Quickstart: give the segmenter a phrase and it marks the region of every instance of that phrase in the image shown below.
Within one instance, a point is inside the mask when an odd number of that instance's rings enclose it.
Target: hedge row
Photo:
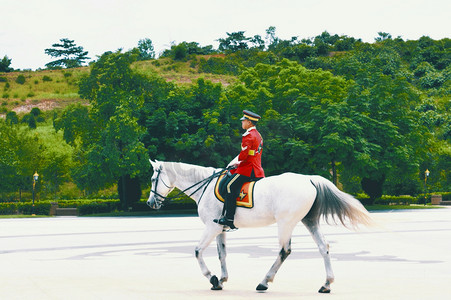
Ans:
[[[385,195],[377,199],[372,203],[368,196],[359,194],[356,198],[363,204],[366,205],[376,204],[385,205],[403,205],[420,204],[429,203],[431,202],[431,195],[439,194],[442,195],[442,200],[447,201],[451,200],[451,192],[447,192],[443,193],[438,193],[420,194],[416,196],[411,196],[407,195],[401,196],[389,196]]]
[[[57,203],[59,208],[78,208],[79,215],[84,215],[113,212],[121,210],[121,205],[119,200],[91,199],[76,199],[72,200],[59,200]],[[53,201],[45,200],[47,201],[36,201],[33,209],[32,202],[0,202],[0,215],[9,215],[20,214],[29,215],[33,213],[37,215],[50,215],[50,213]],[[402,204],[407,205],[420,203],[424,203],[425,195],[428,203],[430,200],[430,195],[423,194],[416,197],[410,196],[383,196],[375,201],[374,204],[389,205],[398,205]],[[196,209],[196,204],[192,201],[172,201],[163,206],[162,210],[168,211],[182,209]],[[146,211],[150,209],[144,200],[139,202],[132,204],[129,210],[134,211]],[[371,204],[368,197],[358,194],[357,198],[365,205]],[[444,200],[451,200],[451,193],[441,193]]]
[[[94,200],[91,199],[87,200],[61,200],[57,202],[59,208],[78,208],[79,215],[84,215],[98,213],[103,213],[116,211],[120,209],[120,204],[119,200],[110,200],[98,199]],[[32,202],[6,202],[0,203],[0,215],[9,215],[20,214],[29,215],[34,212],[37,215],[50,215],[51,207],[55,202],[45,200],[47,201],[39,201],[35,202],[34,210]]]
[[[107,213],[116,211],[120,210],[121,205],[120,204],[119,200],[108,200],[104,201],[99,201],[101,202],[96,201],[88,203],[81,204],[77,206],[79,215],[85,215],[101,213]]]
[[[119,200],[94,199],[75,199],[73,200],[60,200],[57,202],[58,208],[78,208],[78,215],[85,215],[103,213],[108,213],[122,210],[122,208]],[[0,202],[0,215],[9,215],[20,214],[29,215],[33,213],[33,209],[32,202]],[[182,201],[174,201],[166,203],[161,210],[168,211],[175,210],[196,209],[196,205],[193,200],[188,202]],[[56,204],[56,202],[48,200],[40,201],[35,202],[34,213],[38,215],[50,215],[52,204]],[[145,200],[133,204],[127,209],[131,211],[147,211],[151,210],[147,205]]]
[[[34,209],[32,202],[20,202],[16,203],[8,202],[0,203],[0,215],[9,215],[20,214],[29,215],[33,214],[40,215],[49,215],[51,206],[51,202],[45,202],[35,203]]]
[[[385,196],[385,195],[380,198],[376,200],[375,204],[388,205],[406,205],[415,204],[419,202],[419,198],[418,197],[408,196]]]

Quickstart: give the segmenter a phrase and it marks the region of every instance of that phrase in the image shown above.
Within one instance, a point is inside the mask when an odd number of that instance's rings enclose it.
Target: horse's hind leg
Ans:
[[[334,276],[331,264],[329,250],[329,246],[320,230],[318,222],[313,220],[305,219],[301,222],[303,222],[310,232],[319,249],[320,252],[323,257],[326,271],[326,275],[327,275],[325,284],[319,289],[318,293],[330,293],[331,289],[330,290],[330,285],[334,280]]]
[[[256,290],[263,291],[268,289],[268,283],[273,281],[276,274],[282,264],[291,252],[291,237],[294,226],[284,226],[279,224],[279,242],[281,249],[278,256],[276,260],[270,269],[261,283],[257,286]]]
[[[209,280],[212,285],[212,290],[218,290],[222,289],[222,285],[219,281],[216,275],[212,275],[210,271],[206,265],[203,256],[203,252],[209,245],[216,236],[221,233],[223,227],[215,226],[215,228],[207,226],[204,231],[203,235],[198,245],[195,250],[195,255],[197,259],[202,272],[205,277]]]
[[[218,255],[221,265],[221,273],[222,271],[220,282],[219,280],[219,284],[222,288],[222,283],[227,281],[228,279],[228,273],[226,263],[226,255],[227,257],[226,248],[226,234],[227,233],[223,232],[216,237],[217,245]]]

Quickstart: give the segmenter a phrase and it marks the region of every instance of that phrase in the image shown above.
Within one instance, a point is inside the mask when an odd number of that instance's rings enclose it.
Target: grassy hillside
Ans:
[[[89,67],[57,70],[28,71],[5,73],[0,73],[0,114],[4,114],[8,111],[12,110],[19,114],[22,113],[27,113],[34,107],[39,107],[42,111],[63,107],[71,103],[78,102],[87,102],[78,96],[78,83],[81,77],[89,73]],[[166,57],[161,59],[136,62],[131,66],[139,72],[145,74],[152,73],[156,73],[169,81],[174,81],[180,84],[188,84],[200,77],[202,77],[213,82],[220,82],[224,85],[228,85],[237,79],[233,76],[221,75],[217,75],[198,72],[196,61],[178,62]]]

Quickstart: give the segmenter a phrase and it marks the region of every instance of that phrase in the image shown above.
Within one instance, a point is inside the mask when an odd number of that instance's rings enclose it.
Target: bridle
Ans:
[[[160,176],[162,171],[162,167],[161,166],[156,170],[157,174],[155,181],[155,186],[151,188],[150,193],[154,193],[155,197],[155,201],[157,206],[162,206],[164,201],[167,200],[174,199],[183,194],[187,191],[197,186],[197,189],[187,196],[190,197],[198,191],[203,187],[205,187],[199,199],[197,204],[199,204],[204,194],[207,187],[211,182],[214,178],[218,177],[222,174],[225,169],[221,169],[220,171],[214,173],[210,176],[200,181],[181,191],[175,195],[170,197],[161,195],[157,191],[157,187],[160,180]],[[167,188],[172,189],[174,188],[167,185],[161,178],[161,181]]]
[[[168,197],[162,195],[157,192],[157,187],[160,180],[161,170],[162,172],[162,167],[160,166],[156,172],[157,172],[157,176],[155,180],[155,186],[150,189],[152,190],[150,192],[155,194],[156,197],[155,198],[156,205],[159,206],[163,205],[163,201]],[[167,188],[172,189],[172,187],[168,186],[161,178],[161,181]],[[152,189],[153,188],[153,191]]]

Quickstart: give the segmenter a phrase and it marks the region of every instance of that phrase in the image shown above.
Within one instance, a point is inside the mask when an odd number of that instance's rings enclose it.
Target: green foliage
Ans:
[[[17,112],[11,111],[6,114],[6,123],[10,125],[17,124],[19,123],[19,119],[16,113]]]
[[[54,58],[60,58],[60,59],[47,63],[46,65],[49,69],[60,68],[64,67],[67,68],[73,68],[82,66],[89,58],[87,55],[89,51],[84,51],[83,46],[76,46],[73,40],[66,38],[60,39],[61,44],[56,43],[52,45],[53,48],[44,49],[46,54]]]
[[[237,64],[228,60],[224,58],[218,57],[212,57],[208,58],[208,60],[204,58],[201,58],[199,64],[199,71],[202,72],[208,73],[219,74],[238,75],[240,71],[240,69],[237,65]]]
[[[37,192],[44,197],[51,197],[59,191],[59,187],[69,179],[69,166],[71,162],[72,150],[61,140],[63,139],[51,130],[51,125],[47,123],[43,123],[37,128],[32,130],[28,129],[28,124],[25,126],[9,121],[13,119],[14,114],[8,114],[12,118],[0,123],[0,136],[3,137],[0,146],[0,172],[1,192],[0,199],[31,199],[32,176],[36,170],[39,174],[39,180],[36,186]]]
[[[381,197],[374,203],[384,205],[399,205],[403,204],[405,205],[416,204],[420,202],[419,198],[418,197],[408,196],[387,196],[385,195]]]
[[[19,74],[15,81],[16,83],[21,84],[23,85],[26,81],[26,79],[24,75],[20,74],[20,76]]]
[[[59,208],[77,208],[79,215],[85,215],[101,213],[107,213],[116,211],[120,209],[120,202],[116,200],[90,199],[92,200],[61,200],[57,202],[47,201],[35,201],[34,209],[31,201],[23,202],[0,202],[0,215],[14,215],[18,214],[31,215],[33,212],[37,215],[49,215],[51,206],[56,203]]]
[[[113,212],[119,210],[120,208],[120,202],[116,200],[101,200],[99,201],[91,201],[87,203],[78,205],[78,211],[80,215],[85,215],[103,213]]]
[[[35,129],[37,128],[37,124],[35,116],[32,114],[26,114],[22,119],[22,121],[20,122],[27,124],[30,129]]]
[[[9,72],[13,71],[13,68],[11,68],[10,69],[11,59],[7,58],[9,57],[5,55],[0,62],[0,72]]]
[[[145,146],[149,149],[150,158],[165,159],[210,165],[223,166],[232,155],[230,137],[233,133],[228,120],[229,116],[224,116],[225,111],[217,105],[225,98],[220,84],[214,84],[199,78],[192,86],[184,88],[178,87],[173,87],[173,92],[164,88],[168,84],[156,79],[162,86],[158,89],[164,92],[156,96],[146,97],[142,118],[142,123],[146,125],[148,131],[144,137]]]
[[[171,46],[171,49],[164,51],[161,55],[161,57],[168,57],[178,61],[183,61],[194,55],[206,55],[210,54],[215,53],[211,45],[202,47],[198,43],[194,42],[183,42],[179,44]]]
[[[45,74],[42,78],[43,83],[44,82],[47,82],[52,81],[52,78],[46,75]]]
[[[219,47],[217,48],[221,51],[228,52],[236,52],[241,50],[248,49],[248,43],[250,39],[244,35],[245,31],[237,31],[239,32],[227,33],[227,38],[220,38],[218,39],[219,43]]]
[[[155,57],[155,53],[154,48],[152,41],[148,38],[144,39],[139,40],[138,45],[139,54],[138,56],[138,60],[147,60],[152,59]]]
[[[144,90],[140,85],[142,78],[130,69],[130,65],[135,59],[135,54],[129,53],[106,53],[93,65],[90,76],[83,79],[80,84],[80,95],[90,101],[92,107],[89,111],[81,106],[68,108],[59,119],[55,120],[55,128],[64,130],[65,140],[75,146],[78,142],[78,159],[79,163],[73,174],[75,180],[80,187],[90,190],[96,190],[112,184],[121,177],[128,176],[134,178],[143,174],[146,169],[147,161],[147,152],[140,139],[144,132],[137,122],[140,110],[143,104],[142,94]],[[128,194],[137,193],[132,188],[120,194],[125,196],[121,199],[125,208],[133,197],[129,198]]]

